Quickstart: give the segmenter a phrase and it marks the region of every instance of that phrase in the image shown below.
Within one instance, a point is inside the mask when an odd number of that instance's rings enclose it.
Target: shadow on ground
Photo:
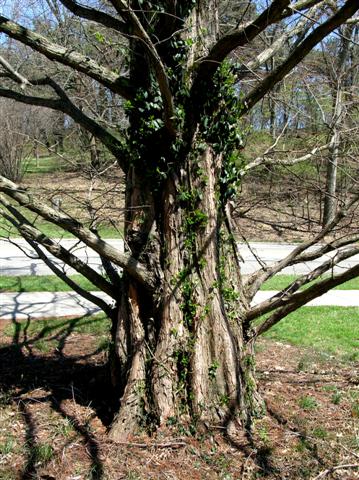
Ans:
[[[18,478],[22,480],[28,480],[36,478],[50,479],[55,478],[48,475],[37,477],[39,451],[40,445],[37,438],[37,426],[30,409],[31,405],[40,401],[30,393],[37,389],[47,393],[40,398],[42,403],[46,402],[51,409],[69,422],[80,437],[90,458],[91,464],[88,478],[95,480],[103,478],[103,466],[99,454],[99,445],[89,426],[80,421],[73,415],[69,414],[63,406],[64,401],[70,399],[80,405],[90,405],[104,425],[110,425],[116,405],[110,401],[114,396],[111,390],[109,372],[105,356],[101,352],[102,348],[98,347],[92,351],[85,349],[86,353],[69,355],[64,353],[67,341],[80,322],[88,326],[97,319],[83,317],[75,319],[66,319],[45,326],[32,335],[28,334],[31,324],[30,320],[21,323],[14,320],[12,342],[0,346],[0,381],[1,407],[16,401],[25,426],[26,461]],[[45,340],[58,345],[50,354],[42,354],[36,347],[37,342]]]

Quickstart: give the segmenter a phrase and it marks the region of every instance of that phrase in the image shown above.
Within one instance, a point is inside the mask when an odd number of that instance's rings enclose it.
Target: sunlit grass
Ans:
[[[0,276],[0,292],[58,292],[71,291],[71,288],[63,281],[55,275],[45,275],[41,276]],[[69,276],[69,278],[76,282],[83,289],[90,291],[99,290],[91,282],[81,275],[78,274]]]
[[[277,275],[270,279],[262,285],[261,289],[266,291],[271,290],[282,290],[289,286],[298,276],[292,275]],[[359,278],[355,278],[334,288],[340,290],[354,290],[359,289]],[[319,279],[326,278],[325,275]],[[310,283],[305,286],[311,285]]]
[[[99,347],[102,350],[107,349],[109,344],[109,335],[111,322],[106,315],[102,314],[93,315],[70,319],[66,318],[51,319],[43,320],[39,319],[28,321],[29,320],[13,321],[6,326],[3,331],[3,335],[12,338],[16,336],[19,342],[23,341],[30,343],[44,353],[54,349],[63,337],[71,333],[86,334],[95,336]]]
[[[338,307],[326,306],[324,307],[304,307],[291,314],[269,330],[265,335],[268,338],[302,347],[309,347],[322,352],[349,360],[355,361],[359,360],[359,307]]]

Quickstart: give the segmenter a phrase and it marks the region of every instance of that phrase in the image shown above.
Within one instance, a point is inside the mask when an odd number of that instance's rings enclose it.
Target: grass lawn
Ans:
[[[331,355],[343,361],[359,361],[359,307],[305,307],[291,314],[265,334],[265,337],[283,343],[312,349],[320,354]],[[12,336],[17,332],[26,330],[26,335],[36,338],[42,343],[47,339],[52,342],[61,337],[60,332],[68,331],[96,335],[104,342],[104,338],[109,334],[110,322],[104,314],[90,316],[74,319],[61,319],[39,320],[28,322],[24,320],[9,324],[4,331],[5,335]]]
[[[359,307],[338,307],[328,306],[326,307],[304,307],[290,315],[266,333],[266,337],[278,341],[304,347],[309,347],[319,352],[336,356],[344,360],[359,360]],[[46,276],[0,277],[0,291],[7,291],[18,292],[25,291],[29,292],[40,291],[69,291],[70,289],[67,285],[55,276]],[[52,325],[57,328],[63,324],[62,320],[56,320],[49,321],[37,321],[31,323],[31,328],[40,329],[47,325]],[[72,275],[71,278],[87,290],[97,290],[87,279],[80,275]],[[87,319],[78,321],[78,328],[91,322]],[[102,328],[100,319],[95,321],[93,328]]]
[[[52,350],[60,347],[66,337],[73,333],[85,335],[91,335],[95,337],[95,341],[98,351],[103,351],[108,350],[110,343],[110,334],[111,322],[104,313],[100,314],[69,319],[67,318],[26,321],[28,320],[14,321],[5,326],[2,332],[3,336],[26,342],[30,342],[32,346],[38,349],[43,353],[47,353]],[[0,349],[2,344],[0,336]]]
[[[359,307],[327,307],[304,307],[290,315],[266,333],[266,337],[278,341],[304,347],[309,347],[319,352],[333,355],[345,360],[359,360]],[[63,281],[53,275],[44,276],[0,276],[0,292],[32,292],[43,291],[50,292],[71,290]],[[264,284],[263,290],[281,290],[294,280],[295,276],[279,275]],[[31,328],[42,329],[46,324],[51,332],[53,328],[59,328],[65,324],[61,320],[45,321],[31,322]],[[81,275],[71,275],[70,278],[77,282],[81,287],[87,290],[98,290],[88,280]],[[337,288],[344,289],[359,289],[359,279],[354,279]],[[100,316],[96,318],[92,328],[101,328],[105,318]],[[87,319],[76,322],[76,329],[84,325],[93,324]]]
[[[294,275],[277,275],[270,279],[262,285],[261,290],[283,290],[293,282],[297,277]],[[334,288],[340,290],[359,290],[359,278],[355,278]],[[311,285],[311,282],[305,286]],[[321,277],[324,278],[326,277]]]
[[[359,360],[359,307],[327,307],[304,307],[291,314],[280,322],[265,334],[266,337],[274,340],[299,346],[308,347],[312,348],[319,352],[325,353],[339,357],[345,360],[355,361]]]
[[[34,320],[28,323],[28,321],[24,320],[16,322],[11,322],[4,330],[4,334],[8,336],[12,336],[17,332],[21,332],[25,330],[27,335],[35,337],[37,336],[42,339],[56,336],[60,332],[71,329],[71,332],[75,332],[83,334],[106,335],[110,332],[111,323],[105,314],[101,313],[96,315],[86,316],[80,318],[70,319],[60,319]]]
[[[62,160],[60,156],[40,156],[38,163],[35,157],[28,159],[25,163],[25,175],[30,174],[48,173],[52,173],[61,171],[65,170],[69,168],[69,164],[63,160]]]
[[[0,276],[0,292],[56,292],[71,291],[71,288],[59,278],[54,275],[46,275],[42,276]],[[68,277],[77,283],[84,289],[90,291],[99,290],[92,283],[80,274],[75,274]]]

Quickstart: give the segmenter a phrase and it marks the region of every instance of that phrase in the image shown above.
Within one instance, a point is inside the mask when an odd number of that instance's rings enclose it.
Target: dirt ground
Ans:
[[[113,226],[122,230],[123,214],[124,186],[123,175],[116,169],[112,169],[106,176],[90,178],[89,176],[82,175],[80,171],[52,173],[35,174],[25,177],[23,185],[31,191],[39,195],[40,198],[47,203],[68,213],[75,218],[86,223],[94,220],[98,226]]]
[[[266,175],[262,174],[258,176],[251,175],[245,178],[241,187],[233,209],[233,215],[237,228],[236,234],[239,240],[285,242],[298,242],[310,239],[321,227],[321,217],[323,213],[320,208],[323,203],[323,195],[316,182],[290,175],[282,176],[273,171]],[[78,172],[45,173],[25,177],[24,185],[40,195],[44,199],[86,223],[93,221],[98,225],[115,227],[122,232],[124,213],[124,179],[118,169],[112,169],[103,177],[89,178]],[[355,217],[348,216],[330,238],[357,233],[359,226],[359,216],[358,211]]]
[[[1,324],[0,332],[0,480],[90,480],[145,479],[197,480],[206,479],[239,480],[263,478],[270,479],[359,479],[359,469],[353,466],[359,464],[359,364],[341,364],[337,359],[267,340],[262,340],[258,347],[257,369],[260,389],[267,406],[267,415],[257,421],[252,442],[234,431],[228,436],[220,429],[210,425],[204,430],[195,432],[188,426],[175,424],[151,437],[141,434],[122,444],[115,444],[109,441],[106,432],[117,402],[109,402],[109,380],[106,367],[106,350],[100,346],[98,334],[78,333],[68,326],[55,336],[45,331],[35,337],[17,327],[9,334],[9,324]]]

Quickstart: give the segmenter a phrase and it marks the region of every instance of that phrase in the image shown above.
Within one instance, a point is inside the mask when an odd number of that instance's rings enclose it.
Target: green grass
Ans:
[[[266,333],[265,337],[278,341],[308,348],[321,355],[332,355],[342,361],[359,361],[359,307],[305,307],[291,314]],[[55,347],[54,342],[64,333],[68,331],[94,335],[98,338],[98,347],[102,350],[108,349],[109,343],[110,320],[104,314],[92,315],[74,319],[54,319],[33,321],[28,324],[25,320],[7,325],[4,331],[4,335],[12,337],[15,333],[21,337],[21,333],[26,331],[27,339],[36,338],[33,346],[38,346],[41,351],[46,351]],[[338,399],[333,397],[333,403],[337,403]],[[50,345],[44,345],[45,341]]]
[[[359,307],[304,307],[291,314],[280,322],[265,334],[266,337],[274,340],[292,344],[298,346],[310,347],[319,352],[336,356],[346,360],[355,361],[359,360]]]
[[[61,351],[65,344],[68,336],[73,333],[89,335],[93,338],[93,347],[95,352],[108,351],[111,344],[110,330],[111,328],[111,322],[105,314],[99,314],[77,318],[37,320],[29,321],[25,320],[12,322],[6,325],[2,333],[2,338],[9,337],[16,340],[18,347],[24,347],[32,349],[36,349],[39,354],[47,354],[51,352]],[[5,404],[9,401],[8,397],[0,398],[0,403]],[[0,339],[0,349],[2,346],[1,337]],[[39,454],[47,454],[46,451]]]
[[[54,450],[53,446],[48,443],[39,443],[41,444],[33,445],[29,445],[28,448],[28,453],[30,457],[35,464],[43,464],[48,462],[53,458],[54,454]]]
[[[307,395],[299,398],[298,403],[298,404],[302,409],[307,410],[312,410],[317,408],[318,406],[318,404],[315,398],[311,396]]]
[[[69,164],[67,163],[58,156],[48,156],[40,157],[38,163],[34,157],[33,157],[26,161],[24,168],[25,168],[25,175],[30,174],[49,173],[53,173],[65,170],[69,168]]]
[[[61,334],[69,331],[78,333],[94,335],[98,338],[99,344],[104,345],[110,331],[111,323],[105,314],[101,314],[86,316],[80,318],[70,319],[52,319],[31,321],[29,324],[27,320],[20,321],[7,325],[2,333],[9,337],[13,337],[15,333],[19,335],[26,332],[26,339],[36,338],[36,342],[42,347],[44,341],[53,341],[61,337]]]
[[[56,292],[71,291],[71,288],[63,281],[54,275],[34,276],[0,276],[0,292]],[[99,290],[91,282],[81,275],[78,274],[69,276],[72,280],[79,284],[84,289],[90,291]]]
[[[260,289],[266,291],[271,290],[283,290],[295,280],[298,277],[294,275],[278,275],[265,282]],[[359,278],[355,278],[336,287],[335,289],[340,290],[359,290]],[[324,276],[320,278],[325,278]],[[307,286],[311,284],[305,285]]]

